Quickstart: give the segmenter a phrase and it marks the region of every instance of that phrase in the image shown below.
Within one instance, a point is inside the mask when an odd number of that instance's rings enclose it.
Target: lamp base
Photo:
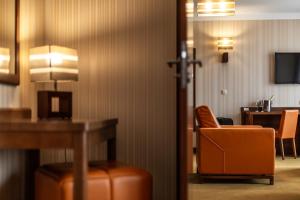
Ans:
[[[48,91],[39,91],[38,94],[38,100],[37,104],[38,110],[38,118],[41,119],[71,119],[72,117],[72,92],[68,92]]]

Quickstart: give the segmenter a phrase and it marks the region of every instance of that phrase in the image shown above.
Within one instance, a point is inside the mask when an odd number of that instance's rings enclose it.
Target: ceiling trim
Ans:
[[[267,13],[265,14],[238,14],[234,16],[218,17],[198,17],[190,18],[187,20],[192,21],[225,21],[244,20],[293,20],[300,19],[300,13]]]

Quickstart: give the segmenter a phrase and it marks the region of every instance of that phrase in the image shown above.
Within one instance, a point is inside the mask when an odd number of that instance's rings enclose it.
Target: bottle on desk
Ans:
[[[271,110],[271,101],[269,100],[264,100],[263,103],[263,111],[266,112],[270,112]]]
[[[274,98],[274,95],[273,95],[267,100],[263,100],[263,111],[266,112],[271,112],[272,102]]]

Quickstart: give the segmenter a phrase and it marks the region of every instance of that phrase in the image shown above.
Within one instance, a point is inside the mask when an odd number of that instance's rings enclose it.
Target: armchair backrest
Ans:
[[[296,131],[297,127],[299,110],[286,110],[282,112],[281,120],[280,125],[279,131],[278,132],[280,136],[280,138],[295,138]]]
[[[207,106],[204,105],[197,108],[196,108],[195,112],[198,124],[200,128],[221,128],[216,118],[213,113],[208,106]]]

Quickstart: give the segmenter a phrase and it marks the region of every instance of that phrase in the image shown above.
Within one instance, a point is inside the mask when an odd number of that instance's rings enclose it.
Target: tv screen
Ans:
[[[275,53],[275,83],[278,84],[300,84],[300,53]]]

